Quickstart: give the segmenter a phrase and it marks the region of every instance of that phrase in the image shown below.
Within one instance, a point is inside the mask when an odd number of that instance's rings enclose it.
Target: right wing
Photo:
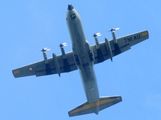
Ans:
[[[13,70],[12,72],[14,76],[14,77],[18,78],[16,77],[22,77],[34,75],[39,76],[49,75],[54,74],[58,74],[60,77],[60,73],[68,72],[73,71],[77,69],[77,65],[76,67],[73,56],[73,52],[68,52],[70,53],[66,53],[66,58],[64,59],[62,55],[57,56],[54,54],[53,53],[53,58],[50,58],[49,57],[47,65],[46,63],[45,65],[45,61],[41,61],[25,66],[18,68]]]
[[[117,39],[116,38],[117,42],[117,45],[114,41],[114,40],[108,41],[106,38],[105,42],[100,43],[100,47],[99,50],[96,46],[96,45],[91,46],[91,48],[94,54],[95,60],[95,64],[102,62],[108,59],[111,59],[112,61],[112,57],[113,57],[130,49],[131,47],[132,46],[145,40],[149,38],[149,36],[148,31],[144,31],[136,33],[121,37]]]

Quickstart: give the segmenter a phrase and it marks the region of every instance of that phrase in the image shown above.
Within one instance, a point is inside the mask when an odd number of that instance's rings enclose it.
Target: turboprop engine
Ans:
[[[46,65],[48,63],[47,54],[46,56],[46,51],[49,51],[50,49],[46,47],[47,48],[43,48],[41,51],[43,54],[44,60]]]
[[[62,53],[63,61],[65,68],[64,66],[65,72],[67,72],[71,71],[70,68],[69,63],[67,59],[66,54],[64,48],[66,45],[67,47],[67,43],[62,43],[61,42],[60,47]]]
[[[97,52],[98,58],[98,62],[103,62],[104,60],[104,59],[100,46],[99,42],[97,37],[101,36],[101,33],[97,32],[99,33],[95,33],[93,36],[95,40]]]
[[[111,31],[114,43],[114,47],[115,47],[116,54],[120,54],[121,52],[120,48],[118,44],[118,42],[116,38],[115,31],[120,29],[118,28],[111,28],[111,30],[109,31]]]
[[[46,51],[49,51],[50,49],[46,47],[47,48],[43,48],[41,51],[43,54],[45,65],[47,73],[47,75],[52,74],[52,70],[51,69],[47,58]]]
[[[95,33],[93,36],[95,40],[97,52],[99,62],[103,62],[105,60],[103,56],[103,54],[100,47],[100,43],[98,42],[98,38],[97,37],[102,35],[99,33]],[[105,37],[105,42],[108,53],[111,60],[112,62],[112,57],[113,57],[110,43],[108,39],[106,38]]]

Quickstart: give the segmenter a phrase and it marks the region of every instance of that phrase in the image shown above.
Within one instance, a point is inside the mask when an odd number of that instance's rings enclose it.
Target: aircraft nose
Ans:
[[[71,10],[75,8],[71,5],[73,4],[68,4],[68,10]]]

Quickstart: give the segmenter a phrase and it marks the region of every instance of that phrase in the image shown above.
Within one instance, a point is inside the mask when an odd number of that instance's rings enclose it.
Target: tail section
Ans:
[[[98,112],[117,103],[121,102],[122,100],[121,96],[116,96],[114,97],[101,97],[99,100],[99,101],[91,103],[85,102],[87,103],[83,103],[83,104],[68,112],[68,113],[70,117],[75,116],[87,114],[92,113],[98,114]]]

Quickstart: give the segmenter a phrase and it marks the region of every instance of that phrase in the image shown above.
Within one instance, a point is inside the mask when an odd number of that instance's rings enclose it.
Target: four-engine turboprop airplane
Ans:
[[[117,103],[122,101],[122,100],[121,96],[105,97],[99,97],[97,82],[93,66],[95,64],[100,63],[108,59],[114,60],[113,59],[113,57],[130,49],[130,47],[149,38],[149,35],[147,30],[143,31],[122,37],[116,39],[115,32],[118,28],[112,28],[111,31],[113,38],[113,39],[109,41],[106,37],[105,41],[100,43],[98,41],[97,36],[100,36],[100,33],[98,33],[94,34],[94,36],[96,44],[91,46],[89,44],[85,37],[85,35],[82,26],[81,19],[78,13],[74,7],[70,4],[69,3],[66,18],[66,20],[68,27],[72,43],[72,49],[73,51],[66,53],[65,53],[64,49],[65,43],[61,44],[60,45],[61,50],[62,54],[57,56],[53,53],[52,58],[48,59],[45,52],[50,49],[46,48],[42,49],[44,60],[16,69],[12,71],[15,78],[33,75],[40,76],[55,74],[57,74],[60,76],[61,73],[70,72],[78,69],[80,73],[82,80],[87,100],[88,101],[68,112],[69,116],[74,116],[92,113],[98,114],[99,112],[100,111]]]

